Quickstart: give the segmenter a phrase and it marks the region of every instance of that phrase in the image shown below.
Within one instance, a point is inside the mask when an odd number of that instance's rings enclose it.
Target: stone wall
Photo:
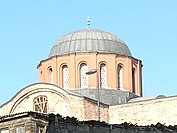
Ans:
[[[109,111],[109,123],[112,124],[117,124],[125,122],[130,122],[134,124],[136,123],[139,125],[149,125],[159,123],[157,122],[163,123],[167,125],[177,125],[177,96],[173,97],[170,97],[158,99],[142,101],[131,103],[122,104],[120,105],[110,106]]]

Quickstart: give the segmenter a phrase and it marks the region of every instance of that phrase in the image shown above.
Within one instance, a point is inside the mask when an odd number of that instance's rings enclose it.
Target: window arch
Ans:
[[[49,82],[52,83],[53,83],[53,70],[51,66],[49,67],[48,68],[48,72]]]
[[[123,88],[123,65],[122,64],[118,64],[117,70],[118,74],[117,73],[118,77],[118,87],[119,89]]]
[[[135,93],[135,68],[133,68],[132,71],[132,92]]]
[[[88,72],[88,67],[86,63],[82,63],[80,66],[80,87],[83,88],[88,88],[88,75],[85,73]]]
[[[48,98],[45,96],[39,96],[35,98],[34,99],[34,104],[33,102],[34,106],[34,111],[42,113],[47,113],[48,111]]]
[[[106,87],[107,85],[107,77],[106,64],[104,63],[103,62],[100,66],[100,87],[103,88],[101,87]]]
[[[63,88],[69,88],[69,75],[68,66],[67,65],[63,65],[62,68],[62,84]]]

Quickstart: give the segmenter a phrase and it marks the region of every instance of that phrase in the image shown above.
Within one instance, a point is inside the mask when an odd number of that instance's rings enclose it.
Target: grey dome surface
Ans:
[[[56,43],[52,48],[49,54],[49,58],[53,56],[70,54],[79,53],[89,53],[93,52],[109,54],[116,54],[126,56],[131,56],[131,53],[129,49],[125,43],[120,39],[114,35],[110,33],[104,31],[92,29],[83,29],[85,30],[81,30],[70,33],[65,35],[60,39],[56,42]]]

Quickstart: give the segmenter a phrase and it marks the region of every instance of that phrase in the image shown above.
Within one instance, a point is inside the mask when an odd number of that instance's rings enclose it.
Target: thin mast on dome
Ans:
[[[90,29],[90,18],[91,17],[87,16],[87,29]]]

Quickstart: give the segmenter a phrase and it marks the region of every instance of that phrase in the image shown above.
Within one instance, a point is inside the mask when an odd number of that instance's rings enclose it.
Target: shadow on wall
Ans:
[[[106,123],[97,121],[79,121],[75,118],[74,117],[70,118],[71,117],[66,117],[64,118],[59,115],[50,114],[48,118],[49,118],[49,125],[47,129],[47,132],[50,133],[88,133],[177,133],[177,126],[168,126],[168,127],[159,123],[155,124],[157,125],[144,126],[140,126],[134,125],[130,123],[125,123],[127,122],[117,125],[110,125]]]
[[[23,133],[28,132],[35,132],[46,133],[177,133],[177,126],[168,126],[168,127],[159,123],[155,125],[145,126],[140,126],[131,124],[126,122],[121,124],[108,124],[104,122],[96,121],[78,121],[76,118],[72,117],[62,117],[61,115],[57,114],[45,114],[34,112],[22,112],[24,113],[20,113],[3,116],[0,117],[0,131],[1,133],[14,132],[14,131]]]

